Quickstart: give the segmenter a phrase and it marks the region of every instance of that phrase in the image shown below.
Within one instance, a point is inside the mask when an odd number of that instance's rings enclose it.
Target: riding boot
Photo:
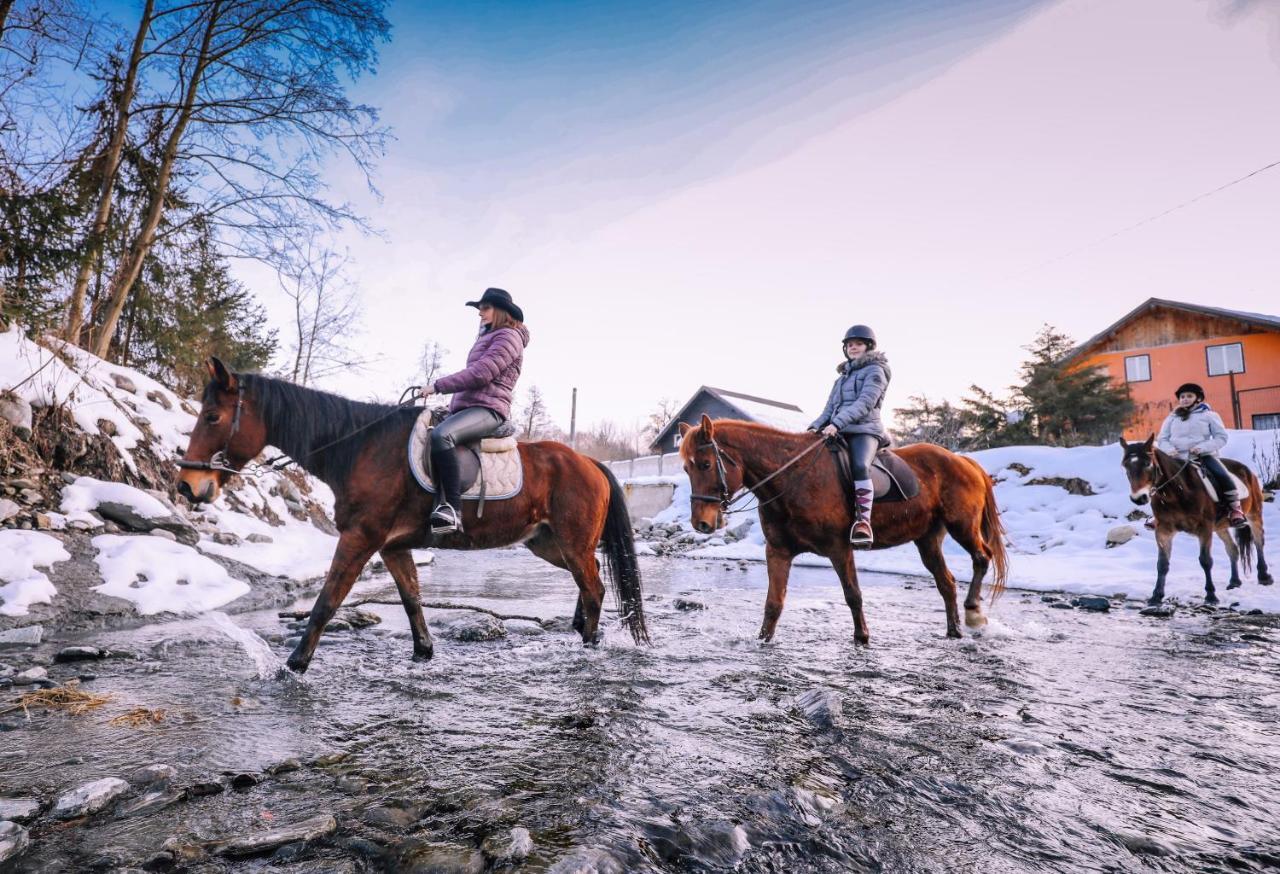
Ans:
[[[872,527],[870,521],[874,496],[873,485],[870,480],[855,481],[855,507],[856,517],[850,532],[850,542],[854,548],[869,548],[873,543],[874,539]]]
[[[1244,527],[1248,525],[1248,521],[1244,513],[1237,493],[1235,491],[1224,493],[1224,498],[1225,502],[1228,506],[1228,523],[1231,527],[1238,528]]]
[[[460,471],[457,459],[453,449],[431,453],[432,471],[436,487],[436,506],[430,518],[431,530],[433,534],[442,534],[462,532]]]

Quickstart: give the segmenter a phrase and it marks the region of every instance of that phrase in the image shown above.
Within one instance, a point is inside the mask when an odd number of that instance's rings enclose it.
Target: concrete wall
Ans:
[[[650,518],[671,506],[675,485],[671,483],[623,483],[629,515],[633,523],[642,518]]]

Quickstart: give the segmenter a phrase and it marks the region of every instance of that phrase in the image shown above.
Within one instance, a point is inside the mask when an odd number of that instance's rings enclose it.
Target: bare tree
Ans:
[[[666,426],[680,409],[681,403],[672,397],[663,397],[657,403],[656,407],[650,414],[640,430],[639,439],[647,448],[657,436]]]
[[[541,438],[552,424],[542,392],[537,386],[531,386],[528,390],[526,400],[519,416],[519,420],[523,439],[528,440],[536,440]]]
[[[366,173],[385,142],[385,133],[375,127],[377,111],[347,99],[343,80],[370,70],[376,57],[375,42],[386,38],[390,28],[382,13],[386,0],[170,0],[165,9],[153,15],[151,55],[156,59],[158,92],[134,108],[155,130],[154,174],[148,181],[144,207],[130,246],[112,272],[92,351],[104,358],[109,351],[119,317],[152,248],[170,199],[170,186],[176,172],[189,182],[184,195],[201,202],[203,219],[227,234],[224,243],[235,254],[267,258],[282,254],[275,241],[314,228],[317,222],[331,226],[358,219],[349,208],[322,199],[321,158],[334,151],[345,152]]]
[[[433,381],[442,371],[444,360],[449,351],[436,340],[428,340],[424,344],[419,360],[419,376],[425,384]]]
[[[353,349],[352,342],[359,333],[360,309],[358,291],[346,275],[347,258],[313,243],[297,252],[290,267],[279,272],[280,287],[293,303],[293,320],[290,379],[296,383],[307,385],[341,370],[358,369],[368,362]]]

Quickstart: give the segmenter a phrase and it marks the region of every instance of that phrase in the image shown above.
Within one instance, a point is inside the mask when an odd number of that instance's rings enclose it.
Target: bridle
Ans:
[[[749,494],[760,488],[784,472],[825,442],[825,438],[820,438],[763,479],[751,486],[743,485],[743,489],[731,494],[727,482],[726,463],[731,466],[738,467],[732,457],[724,455],[714,437],[710,437],[698,445],[694,450],[710,448],[713,454],[717,479],[717,495],[691,494],[691,501],[699,501],[718,504],[722,513],[730,514],[754,510],[772,503],[787,494],[786,489],[773,497],[758,503],[753,507],[731,508],[744,494]]]
[[[1149,489],[1153,496],[1178,480],[1187,467],[1194,463],[1193,456],[1189,456],[1172,475],[1166,477],[1163,482],[1158,483],[1153,480]],[[1149,470],[1153,469],[1163,476],[1164,470],[1153,450],[1146,453],[1147,461],[1145,469]]]
[[[231,442],[239,431],[243,402],[243,391],[237,387],[236,392],[237,401],[231,428],[222,448],[214,453],[208,461],[199,461],[180,459],[175,462],[179,468],[236,474],[240,473],[242,467],[232,467],[229,457],[229,448]]]

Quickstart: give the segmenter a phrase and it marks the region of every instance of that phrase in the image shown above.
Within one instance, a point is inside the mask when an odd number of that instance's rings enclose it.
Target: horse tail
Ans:
[[[984,486],[984,503],[981,530],[983,539],[991,553],[991,559],[994,569],[992,583],[990,603],[994,604],[1005,589],[1008,577],[1009,565],[1005,544],[1005,531],[995,498],[993,481],[990,475],[974,459],[968,458],[981,475]]]
[[[1246,574],[1253,573],[1254,557],[1254,551],[1256,544],[1251,522],[1233,530],[1233,534],[1239,553],[1240,564]],[[1247,489],[1252,508],[1261,507],[1263,498],[1259,481],[1252,471],[1246,468],[1245,475],[1241,477]],[[1259,525],[1262,519],[1259,513]]]
[[[607,466],[593,459],[594,463],[605,476],[609,487],[609,500],[602,540],[608,576],[620,602],[621,618],[637,644],[650,642],[644,615],[640,570],[635,551],[634,537],[622,487]]]

